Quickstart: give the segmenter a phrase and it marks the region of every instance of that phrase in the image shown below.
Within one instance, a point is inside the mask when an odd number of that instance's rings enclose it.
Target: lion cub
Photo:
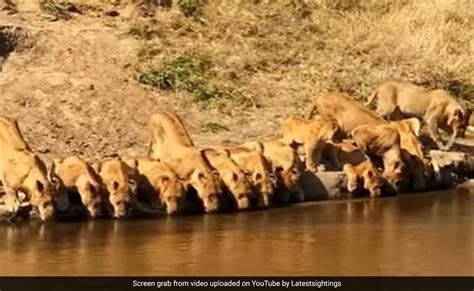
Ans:
[[[82,204],[87,210],[90,216],[94,218],[102,215],[103,205],[103,197],[101,181],[92,168],[84,160],[77,156],[72,156],[62,159],[54,159],[51,168],[50,175],[50,179],[57,187],[59,196],[58,201],[60,200],[69,205],[69,193],[73,192],[79,194]]]
[[[1,177],[5,193],[4,201],[9,212],[16,216],[20,207],[19,192],[25,193],[32,207],[38,210],[42,220],[46,220],[52,218],[54,214],[53,202],[56,197],[56,193],[47,178],[47,169],[44,163],[32,151],[24,139],[20,131],[16,120],[8,117],[0,116],[0,167]]]
[[[150,138],[149,153],[149,157],[159,160],[169,165],[180,177],[188,183],[196,190],[199,197],[203,201],[204,210],[209,213],[218,211],[219,207],[219,201],[222,195],[222,185],[217,171],[213,169],[202,152],[195,147],[191,139],[180,118],[176,115],[165,112],[161,112],[151,116],[148,126],[148,130]]]
[[[174,171],[165,163],[145,157],[141,157],[137,158],[130,158],[125,161],[130,167],[136,170],[136,180],[138,188],[138,195],[143,196],[148,203],[154,207],[160,206],[164,206],[168,214],[172,214],[179,213],[182,209],[185,202],[185,197],[186,191],[184,183]]]
[[[454,97],[444,90],[430,90],[413,84],[408,82],[386,81],[379,85],[367,101],[366,105],[370,105],[377,96],[377,113],[386,118],[391,118],[393,114],[398,111],[405,115],[419,118],[424,120],[428,127],[429,134],[440,150],[447,150],[453,146],[456,136],[464,136],[472,111],[464,106]],[[450,137],[444,146],[438,132],[439,127],[449,133]]]
[[[406,174],[410,181],[406,184],[411,184],[415,190],[420,191],[425,190],[428,186],[428,181],[433,174],[431,162],[426,153],[422,144],[418,138],[420,126],[420,121],[416,118],[410,118],[391,122],[391,125],[399,132],[402,157],[409,169]]]
[[[100,175],[102,181],[105,186],[105,192],[107,197],[106,202],[106,209],[110,215],[116,218],[123,218],[129,216],[130,212],[136,204],[137,198],[137,184],[132,178],[133,172],[127,164],[118,157],[106,157],[103,161],[94,163],[93,166],[94,170]]]
[[[353,130],[351,133],[352,138],[360,149],[369,156],[372,162],[378,162],[381,158],[383,165],[383,176],[393,187],[395,191],[399,192],[402,188],[404,178],[405,164],[403,160],[400,138],[400,135],[397,130],[390,124],[383,124],[381,125],[362,125]]]
[[[330,123],[318,120],[319,121],[312,121],[299,117],[288,117],[283,124],[283,136],[282,141],[291,146],[298,146],[303,145],[305,152],[306,168],[310,171],[314,173],[318,172],[318,168],[322,150],[326,142],[331,140],[338,131],[338,126],[334,123]]]
[[[369,191],[371,197],[381,196],[381,192],[384,182],[381,174],[373,164],[369,158],[365,155],[363,151],[358,148],[354,141],[345,139],[339,143],[328,143],[324,148],[323,155],[328,158],[333,165],[340,170],[342,170],[346,173],[348,182],[347,183],[347,188],[349,192],[354,192],[358,187],[358,181],[363,180],[363,188]]]
[[[257,199],[257,207],[268,207],[270,206],[275,187],[276,180],[269,163],[263,155],[263,147],[260,143],[257,151],[254,147],[243,145],[231,148],[228,149],[231,158],[243,171],[249,178],[253,187],[252,198]]]
[[[301,187],[300,182],[301,175],[304,167],[294,148],[280,140],[265,140],[267,141],[255,142],[250,142],[244,145],[252,146],[258,151],[260,142],[263,147],[263,155],[270,163],[276,178],[276,200],[282,202],[287,202],[291,200],[294,200],[298,202],[304,201],[304,193]]]
[[[226,188],[234,198],[237,204],[237,208],[241,210],[249,208],[249,197],[251,194],[251,186],[245,174],[231,158],[230,152],[225,149],[220,150],[209,148],[201,150],[213,168],[217,170]]]

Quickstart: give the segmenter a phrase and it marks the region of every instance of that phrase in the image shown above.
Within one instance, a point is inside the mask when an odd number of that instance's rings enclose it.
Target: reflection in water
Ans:
[[[474,198],[467,195],[448,193],[405,195],[393,198],[309,203],[264,211],[244,212],[231,214],[178,217],[167,217],[159,220],[101,221],[44,224],[37,222],[15,225],[0,225],[0,275],[474,275]]]

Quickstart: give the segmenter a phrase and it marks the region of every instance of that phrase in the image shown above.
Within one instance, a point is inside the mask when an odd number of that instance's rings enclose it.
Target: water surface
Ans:
[[[0,275],[474,275],[474,196],[445,192],[406,195],[372,200],[330,201],[307,203],[264,211],[255,211],[230,214],[171,217],[153,220],[115,221],[106,220],[85,222],[63,223],[54,222],[45,224],[34,222],[12,225],[0,224]]]

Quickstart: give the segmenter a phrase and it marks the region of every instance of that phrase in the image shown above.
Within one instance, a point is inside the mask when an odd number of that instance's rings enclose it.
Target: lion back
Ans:
[[[15,119],[3,116],[0,116],[0,141],[4,146],[8,145],[12,149],[16,151],[32,151],[28,145],[24,139],[19,129],[18,123]]]
[[[167,112],[160,112],[153,115],[150,119],[149,125],[148,129],[149,129],[150,138],[154,141],[159,140],[173,143],[177,145],[189,147],[194,147],[192,140],[181,119],[175,114]]]

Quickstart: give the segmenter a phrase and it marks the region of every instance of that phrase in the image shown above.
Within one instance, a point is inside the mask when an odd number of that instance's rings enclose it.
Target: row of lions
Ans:
[[[331,92],[314,98],[308,118],[292,116],[283,121],[281,139],[247,142],[235,147],[215,147],[199,148],[195,146],[183,122],[177,115],[167,112],[160,112],[151,116],[147,128],[150,140],[147,156],[122,158],[117,156],[106,157],[100,161],[90,164],[80,157],[74,156],[53,160],[49,171],[39,157],[33,153],[22,136],[15,119],[0,116],[0,171],[5,192],[3,201],[13,216],[17,213],[23,199],[27,200],[45,221],[58,212],[66,212],[77,205],[92,218],[107,216],[118,218],[128,217],[136,209],[147,207],[164,210],[169,214],[182,212],[187,200],[193,195],[197,197],[206,213],[218,212],[229,206],[234,209],[265,208],[276,202],[297,202],[306,200],[301,181],[303,174],[314,174],[324,168],[346,172],[348,191],[354,193],[361,191],[375,197],[383,195],[387,190],[396,193],[409,190],[425,190],[435,176],[431,162],[419,138],[421,123],[415,116],[396,121],[392,114],[397,111],[423,117],[432,135],[434,129],[449,127],[453,134],[444,148],[452,145],[452,136],[464,134],[470,114],[457,100],[440,90],[428,91],[407,83],[388,82],[379,86],[368,103],[379,97],[376,113],[343,92]],[[298,154],[302,147],[304,159]],[[439,144],[439,135],[433,138]]]
[[[326,124],[326,127],[336,128],[340,135],[350,139],[341,141],[334,137],[324,145],[318,146],[312,161],[307,163],[309,170],[313,169],[319,164],[322,149],[327,148],[336,164],[345,171],[348,177],[348,190],[354,189],[354,177],[360,178],[364,183],[364,188],[370,192],[371,196],[378,196],[380,187],[374,187],[381,182],[379,171],[381,176],[396,192],[405,191],[411,187],[418,191],[426,189],[432,180],[437,178],[439,174],[434,171],[432,163],[419,139],[422,124],[420,119],[426,123],[429,134],[440,150],[447,150],[452,147],[457,136],[464,137],[472,112],[446,91],[442,90],[429,90],[406,82],[388,81],[379,85],[365,105],[370,105],[376,97],[378,100],[375,112],[346,94],[335,92],[328,93],[313,99],[308,118],[312,119],[318,112],[318,116],[311,126],[316,127],[315,123]],[[446,131],[450,136],[446,144],[443,144],[439,135],[439,129]],[[338,156],[349,157],[347,161],[341,163]],[[321,140],[315,135],[313,139],[306,137],[314,143],[316,139]]]

